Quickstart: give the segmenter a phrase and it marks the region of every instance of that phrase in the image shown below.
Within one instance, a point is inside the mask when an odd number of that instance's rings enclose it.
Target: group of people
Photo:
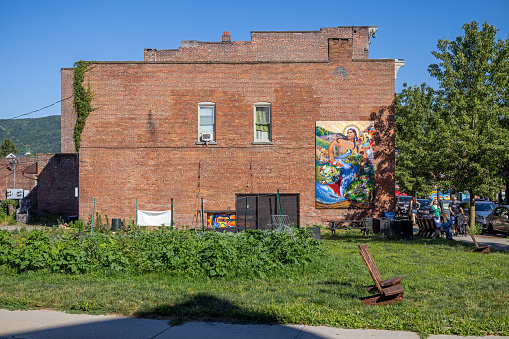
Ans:
[[[457,235],[460,233],[464,233],[463,229],[464,220],[463,215],[464,213],[462,208],[456,197],[452,197],[452,201],[449,205],[450,216],[450,220],[442,224],[440,219],[441,209],[439,205],[437,199],[433,199],[430,208],[430,214],[435,222],[435,232],[432,238],[436,238],[440,234],[442,230],[446,231],[446,238],[451,241],[453,237],[453,226],[454,228],[454,234]],[[415,196],[410,200],[409,209],[413,223],[416,223],[417,210],[421,207]]]

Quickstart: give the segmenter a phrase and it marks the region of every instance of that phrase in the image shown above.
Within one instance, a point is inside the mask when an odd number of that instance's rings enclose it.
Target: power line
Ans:
[[[73,97],[74,96],[70,96],[66,98],[58,101],[52,104],[36,110],[32,111],[28,113],[22,114],[18,116],[9,119],[11,119],[16,119],[20,117],[32,114],[40,111],[53,106],[58,103],[65,101]],[[8,120],[8,119],[4,119],[4,120]]]
[[[66,98],[53,103],[49,105],[39,109],[32,111],[28,113],[22,114],[12,118],[8,119],[1,119],[4,120],[10,120],[19,118],[23,116],[29,115],[40,111],[53,106],[57,104],[58,103],[65,101],[73,97],[74,96],[70,96]],[[26,145],[15,137],[14,136],[13,134],[8,131],[2,126],[0,124],[0,129],[1,129],[11,136],[12,140],[13,139],[23,146],[27,146]],[[45,146],[47,145],[42,145]]]

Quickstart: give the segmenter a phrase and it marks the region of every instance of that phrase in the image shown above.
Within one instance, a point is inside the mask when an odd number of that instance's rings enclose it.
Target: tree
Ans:
[[[431,52],[441,63],[429,65],[429,73],[439,81],[439,106],[436,111],[436,130],[432,132],[435,141],[434,153],[440,157],[432,162],[442,186],[459,191],[470,191],[470,226],[473,227],[475,220],[475,196],[489,196],[503,187],[503,179],[500,175],[501,165],[506,163],[509,158],[509,130],[503,127],[501,122],[509,116],[508,108],[506,104],[509,84],[509,40],[496,40],[496,28],[485,23],[480,30],[477,23],[473,21],[464,25],[465,36],[458,36],[454,41],[438,40],[437,51]]]
[[[17,153],[16,145],[9,139],[4,139],[0,147],[0,156],[2,157],[6,157],[8,154],[13,153]]]
[[[432,166],[425,166],[432,162],[430,151],[433,147],[432,140],[432,133],[434,129],[433,119],[436,108],[436,93],[432,88],[423,83],[420,87],[407,87],[406,82],[401,93],[396,94],[395,107],[395,139],[396,147],[400,150],[400,154],[396,160],[396,165],[395,178],[401,190],[413,195],[417,192],[431,192],[435,180]]]

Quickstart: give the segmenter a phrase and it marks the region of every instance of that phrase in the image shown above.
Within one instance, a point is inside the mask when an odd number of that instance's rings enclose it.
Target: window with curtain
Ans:
[[[271,142],[271,107],[269,103],[254,103],[255,119],[255,142]]]
[[[198,137],[201,142],[201,136],[206,133],[212,135],[212,140],[215,141],[215,104],[210,102],[203,102],[199,104],[199,126]]]

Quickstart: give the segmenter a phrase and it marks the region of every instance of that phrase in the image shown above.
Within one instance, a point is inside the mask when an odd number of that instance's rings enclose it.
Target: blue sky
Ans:
[[[425,82],[434,87],[436,83],[428,74],[427,67],[436,61],[431,54],[440,38],[452,40],[463,34],[462,25],[474,20],[481,24],[485,21],[499,29],[498,38],[506,39],[509,35],[509,0],[459,1],[409,1],[405,2],[324,0],[320,1],[248,1],[144,1],[112,1],[106,0],[68,1],[36,0],[22,1],[0,0],[0,119],[9,119],[48,106],[60,100],[60,69],[72,67],[77,60],[111,61],[143,61],[143,48],[168,49],[179,48],[181,40],[220,41],[224,31],[229,31],[233,41],[250,41],[250,31],[315,31],[323,27],[346,26],[378,26],[378,32],[370,47],[370,58],[404,59],[406,64],[398,73],[396,92],[400,91],[404,82],[414,86]],[[31,118],[60,114],[60,103],[24,117]]]

